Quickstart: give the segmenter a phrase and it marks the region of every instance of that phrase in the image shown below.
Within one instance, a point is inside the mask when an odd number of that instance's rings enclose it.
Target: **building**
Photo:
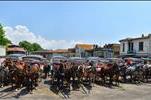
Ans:
[[[50,59],[51,58],[53,54],[53,50],[42,50],[40,51],[35,51],[31,53],[33,54],[40,55],[44,57],[45,58]]]
[[[6,47],[4,46],[0,46],[0,56],[5,56],[6,54]]]
[[[50,58],[54,56],[59,56],[70,57],[74,57],[75,55],[75,49],[74,48],[71,48],[67,49],[61,49],[51,50],[47,50],[35,51],[31,53],[34,54],[40,55],[48,59],[52,59]]]
[[[26,50],[23,48],[17,45],[9,45],[6,49],[6,53],[7,55],[12,54],[26,54]]]
[[[94,47],[93,49],[87,50],[85,50],[85,57],[92,57],[93,55]]]
[[[120,44],[114,44],[116,43],[112,44],[108,44],[104,45],[104,48],[108,49],[112,49],[113,51],[113,57],[115,57],[115,58],[120,56]]]
[[[76,44],[75,47],[75,56],[78,57],[88,57],[92,55],[93,54],[89,54],[89,51],[93,50],[95,47],[95,45],[89,44]],[[91,53],[91,52],[90,51],[90,53]]]
[[[141,37],[133,38],[129,38],[123,39],[119,41],[120,43],[120,55],[123,57],[129,56],[134,57],[151,57],[151,34],[150,34],[147,36],[142,35]]]
[[[63,56],[67,57],[68,55],[68,49],[57,49],[52,51],[52,56]]]
[[[93,56],[95,57],[108,58],[112,58],[113,56],[113,50],[109,48],[106,48],[98,47],[94,49],[93,52]]]
[[[75,48],[68,48],[68,57],[75,57],[76,53],[75,52]]]
[[[93,56],[93,50],[95,46],[96,45],[86,44],[77,44],[76,43],[75,48],[62,49],[50,50],[45,50],[32,52],[34,53],[32,54],[36,54],[44,56],[44,57],[49,59],[54,56],[58,56],[71,57],[86,57]]]
[[[57,49],[55,50],[43,50],[39,51],[35,51],[31,54],[35,54],[40,55],[48,59],[50,59],[54,56],[67,56],[68,50],[66,49]]]
[[[58,56],[71,57],[75,57],[76,52],[75,54],[75,48],[69,48],[67,49],[61,49],[53,50],[53,52],[52,56]]]
[[[75,48],[61,49],[52,50],[48,50],[36,51],[32,53],[35,54],[42,55],[44,57],[49,59],[54,56],[58,56],[71,57],[94,57],[92,56],[98,57],[109,58],[113,57],[113,50],[109,48],[103,48],[96,46],[98,45],[88,44],[77,44],[76,43]]]

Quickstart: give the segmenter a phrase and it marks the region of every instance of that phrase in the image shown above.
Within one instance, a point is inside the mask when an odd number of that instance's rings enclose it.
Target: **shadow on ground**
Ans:
[[[27,94],[28,94],[28,93],[26,89],[27,88],[22,88],[22,89],[16,92],[13,90],[12,91],[12,87],[9,87],[5,89],[0,91],[0,99],[4,99],[15,98],[20,98],[18,97],[23,96]]]
[[[63,98],[68,99],[66,98],[70,98],[69,95],[70,95],[70,91],[68,87],[64,86],[60,88],[56,85],[56,82],[54,86],[54,84],[52,85],[50,85],[50,90],[57,95],[58,95],[62,97]],[[61,94],[62,95],[60,95],[60,94]]]

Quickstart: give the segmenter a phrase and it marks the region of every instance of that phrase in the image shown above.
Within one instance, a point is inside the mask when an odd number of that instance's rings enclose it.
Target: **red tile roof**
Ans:
[[[39,51],[34,51],[34,53],[52,53],[54,51],[52,50],[43,50]]]
[[[68,53],[68,49],[58,49],[56,50],[51,51],[54,53]]]
[[[8,48],[5,50],[10,51],[20,51],[24,52],[26,51],[22,48],[18,47],[14,47],[12,48]]]

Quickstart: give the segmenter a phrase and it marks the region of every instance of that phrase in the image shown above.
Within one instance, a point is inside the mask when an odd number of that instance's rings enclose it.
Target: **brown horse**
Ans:
[[[23,60],[18,60],[15,62],[13,62],[13,67],[11,68],[14,68],[10,71],[12,83],[12,88],[15,87],[13,85],[15,85],[16,90],[20,88],[24,85],[26,74],[26,66],[25,62],[21,61]]]
[[[11,58],[6,58],[3,63],[5,67],[6,67],[10,70],[13,69],[13,64],[14,64],[13,60],[9,59]]]
[[[36,63],[33,63],[29,66],[25,68],[27,68],[26,72],[27,78],[27,88],[28,92],[32,93],[32,91],[35,87],[35,90],[38,85],[38,80],[40,76],[39,77],[40,69],[40,64]]]
[[[85,63],[79,66],[79,69],[78,67],[80,74],[81,72],[80,76],[82,80],[80,81],[85,81],[83,80],[88,81],[90,87],[91,85],[92,87],[92,83],[94,83],[95,77],[95,72],[93,64],[89,62],[88,62],[86,63]],[[94,84],[93,85],[94,87]]]
[[[109,77],[109,84],[111,85],[114,83],[112,83],[115,78],[115,82],[118,84],[119,84],[119,80],[118,82],[119,76],[119,72],[118,65],[114,63],[115,64],[111,63],[99,63],[97,67],[96,68],[96,76],[100,76],[98,77],[102,78],[103,82],[104,85],[106,82],[106,78]]]
[[[25,72],[24,68],[25,70],[24,66],[25,68],[25,63],[23,61],[19,60],[14,60],[10,58],[6,58],[6,60],[4,62],[4,67],[7,68],[8,68],[8,84],[9,82],[12,86],[12,90],[13,89],[15,88],[16,90],[22,87],[23,84],[21,84],[25,81],[23,81],[25,76]]]

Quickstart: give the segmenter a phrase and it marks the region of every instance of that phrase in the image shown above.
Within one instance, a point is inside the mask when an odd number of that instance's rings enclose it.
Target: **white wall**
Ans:
[[[142,39],[138,40],[133,40],[134,45],[134,49],[136,52],[137,53],[149,53],[149,39]],[[144,42],[144,46],[143,51],[139,51],[139,42]]]
[[[127,41],[123,41],[121,42],[120,43],[120,54],[127,54],[128,48],[128,42]],[[125,51],[123,53],[123,43],[125,43]]]
[[[148,39],[142,39],[132,40],[133,44],[133,50],[136,51],[137,54],[147,54],[145,53],[151,54],[151,38],[146,38]],[[120,43],[120,54],[122,55],[127,54],[128,48],[128,41],[123,41],[121,42]],[[143,51],[139,51],[139,42],[144,42],[144,46]],[[123,43],[125,43],[125,52],[123,52],[122,48],[123,50]]]
[[[6,54],[6,48],[4,46],[0,46],[0,56],[5,56]]]

